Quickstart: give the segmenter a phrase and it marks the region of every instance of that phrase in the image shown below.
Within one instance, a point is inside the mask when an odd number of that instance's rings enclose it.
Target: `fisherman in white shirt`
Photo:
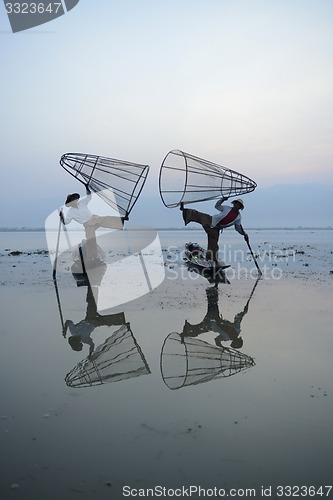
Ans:
[[[61,210],[59,214],[63,224],[67,225],[74,220],[75,221],[83,225],[85,230],[87,241],[87,255],[89,259],[97,258],[97,249],[96,236],[95,232],[97,228],[123,229],[124,221],[129,220],[128,216],[123,217],[115,216],[101,216],[93,214],[88,207],[88,205],[92,198],[90,189],[86,184],[86,192],[87,196],[81,199],[81,198],[79,193],[68,194],[65,204],[69,209],[66,218]]]

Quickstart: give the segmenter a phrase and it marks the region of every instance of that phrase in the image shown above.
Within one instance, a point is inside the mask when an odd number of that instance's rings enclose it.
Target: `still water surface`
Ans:
[[[40,286],[1,287],[1,371],[2,389],[0,417],[1,463],[0,496],[6,499],[15,496],[26,499],[47,498],[120,499],[125,485],[135,489],[162,486],[172,488],[195,485],[207,488],[254,488],[259,499],[262,486],[273,487],[272,498],[278,485],[332,485],[332,322],[331,299],[326,287],[314,286],[301,279],[262,280],[257,283],[251,279],[237,280],[214,289],[206,280],[167,280],[150,294],[101,316],[97,314],[88,288],[59,282],[57,291],[51,279],[46,278]],[[15,235],[5,248],[28,250],[40,246],[31,234],[25,243]],[[162,245],[179,245],[184,234],[162,232]],[[76,327],[84,330],[82,351],[69,344]],[[302,233],[296,242],[300,245],[308,243],[310,236]],[[274,234],[258,238],[258,245],[269,239],[275,245]],[[234,349],[230,343],[240,338],[242,342]],[[324,237],[321,243],[324,248],[330,243]],[[309,245],[319,244],[318,236]]]

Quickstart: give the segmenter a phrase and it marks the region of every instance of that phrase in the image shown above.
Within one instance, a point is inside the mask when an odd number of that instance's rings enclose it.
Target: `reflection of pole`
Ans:
[[[53,269],[53,279],[55,279],[56,275],[57,262],[58,258],[59,248],[60,239],[61,227],[61,223],[62,223],[60,215],[59,216],[59,222],[57,239],[55,257]]]
[[[62,331],[64,338],[66,334],[65,329],[64,320],[63,318],[61,306],[59,292],[56,279],[54,277],[54,280],[53,280],[55,288],[57,301],[60,318],[62,327]]]
[[[246,304],[246,306],[248,306],[253,295],[259,281],[260,277],[259,275],[255,283],[250,295]]]
[[[84,262],[83,252],[81,244],[80,244],[78,248],[79,248],[79,253],[82,269],[83,274],[86,274],[86,270]]]
[[[66,335],[64,322],[62,312],[59,293],[56,278],[57,263],[59,254],[59,249],[61,230],[62,222],[62,218],[60,214],[62,214],[62,208],[64,207],[61,207],[59,213],[59,222],[57,239],[55,257],[53,271],[53,280],[55,288],[56,295],[59,313],[62,327],[62,332],[64,337]],[[67,242],[70,248],[70,244],[68,235],[66,230],[65,230]],[[64,227],[65,229],[65,224]]]

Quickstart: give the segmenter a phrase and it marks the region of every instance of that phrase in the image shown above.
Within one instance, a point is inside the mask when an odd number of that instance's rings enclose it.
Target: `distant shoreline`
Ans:
[[[294,227],[250,227],[246,230],[252,231],[256,230],[257,231],[282,230],[280,231],[293,230],[333,230],[333,226],[321,227],[309,227],[298,226]],[[30,228],[26,227],[18,228],[12,227],[14,228],[0,228],[0,232],[6,233],[7,232],[45,232],[45,228]],[[184,227],[180,228],[170,227],[168,228],[152,228],[158,231],[184,231],[185,229]],[[186,231],[196,231],[200,230],[199,226],[198,228],[186,228]],[[57,231],[59,229],[54,228],[53,231]],[[140,230],[140,228],[133,228],[136,230]],[[228,230],[232,230],[234,228],[227,228]]]

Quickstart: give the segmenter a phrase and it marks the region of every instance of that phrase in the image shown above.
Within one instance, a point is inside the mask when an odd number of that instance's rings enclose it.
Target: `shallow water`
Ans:
[[[0,498],[81,498],[98,499],[122,498],[122,488],[186,487],[255,489],[257,498],[262,497],[261,487],[273,487],[271,498],[279,498],[277,486],[331,485],[332,429],[332,284],[329,280],[330,259],[329,240],[302,234],[291,242],[288,233],[253,240],[254,245],[263,245],[269,238],[273,245],[316,245],[319,282],[300,272],[302,261],[289,261],[290,273],[279,279],[264,279],[257,282],[249,276],[232,280],[230,285],[220,284],[216,290],[201,276],[194,277],[178,261],[166,266],[167,277],[161,285],[149,294],[98,316],[85,287],[79,287],[65,275],[59,275],[58,288],[54,288],[48,257],[17,256],[10,279],[1,278],[8,285],[0,287],[2,318],[0,329],[2,390],[0,418],[1,467]],[[94,328],[90,335],[94,343],[93,355],[88,359],[89,345],[84,343],[81,351],[74,351],[69,344],[70,328],[63,336],[63,325],[70,320],[76,325],[87,319]],[[232,350],[230,341],[222,340],[223,349],[215,344],[220,317],[235,326],[238,314],[242,347]],[[174,245],[179,249],[185,234],[162,232],[162,248]],[[298,254],[297,258],[308,258],[309,267],[314,266],[314,257]],[[183,269],[176,279],[170,279],[173,269]],[[29,260],[37,261],[38,274]]]

